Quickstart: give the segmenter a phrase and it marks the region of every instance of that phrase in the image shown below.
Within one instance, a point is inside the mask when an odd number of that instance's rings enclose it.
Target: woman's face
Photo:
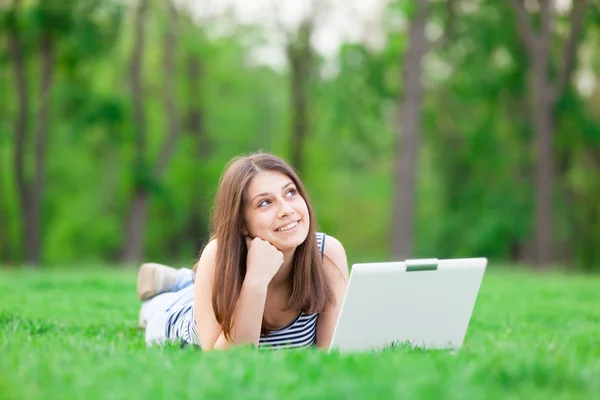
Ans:
[[[257,237],[269,242],[281,251],[293,249],[302,244],[308,235],[310,222],[309,214],[306,202],[301,196],[291,178],[282,173],[274,171],[263,171],[253,177],[248,186],[244,215],[244,229],[243,234],[252,238]]]

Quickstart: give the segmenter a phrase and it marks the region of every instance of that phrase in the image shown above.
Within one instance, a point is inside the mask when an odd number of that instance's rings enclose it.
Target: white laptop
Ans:
[[[378,350],[397,345],[407,345],[428,349],[459,349],[462,345],[487,263],[486,258],[444,260],[432,259],[409,260],[402,262],[359,264],[353,265],[345,297],[329,350],[337,350],[344,352]]]

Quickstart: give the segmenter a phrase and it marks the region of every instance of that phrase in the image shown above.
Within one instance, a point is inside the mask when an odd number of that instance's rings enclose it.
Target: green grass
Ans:
[[[382,352],[350,355],[330,354],[315,350],[298,352],[268,352],[240,349],[223,352],[207,352],[173,347],[145,348],[142,331],[136,329],[138,305],[135,295],[135,273],[111,270],[84,272],[49,271],[37,273],[24,271],[0,271],[0,399],[95,399],[214,398],[301,399],[470,398],[581,398],[600,397],[600,277],[551,275],[546,276],[494,270],[492,266],[485,276],[463,348],[456,356],[445,352],[424,352],[398,348]]]

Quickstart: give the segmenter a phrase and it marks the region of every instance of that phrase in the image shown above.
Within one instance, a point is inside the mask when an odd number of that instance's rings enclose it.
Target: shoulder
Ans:
[[[192,270],[196,271],[200,269],[206,270],[211,268],[214,264],[216,260],[217,248],[217,240],[213,239],[207,244],[201,252],[200,257]]]
[[[217,247],[217,239],[212,239],[205,247],[202,252],[202,254],[203,256],[206,252],[207,253],[212,256],[212,255],[216,255]]]
[[[346,253],[343,244],[336,238],[327,234],[324,245],[324,263],[328,272],[340,273],[346,280],[348,277],[348,265]]]
[[[342,255],[346,256],[345,255],[345,250],[342,244],[338,239],[333,236],[323,234],[324,239],[324,255],[330,258],[335,257]]]

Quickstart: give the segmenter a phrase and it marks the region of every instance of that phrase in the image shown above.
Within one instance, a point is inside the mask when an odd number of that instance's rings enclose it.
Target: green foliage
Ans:
[[[400,398],[594,398],[599,396],[600,355],[597,322],[600,315],[597,277],[550,275],[545,277],[491,269],[486,273],[462,349],[457,353],[411,350],[402,346],[375,353],[349,354],[331,353],[315,350],[270,352],[242,348],[221,352],[204,352],[177,346],[146,348],[142,331],[136,328],[139,305],[135,297],[135,276],[133,271],[120,272],[81,266],[85,271],[0,272],[0,397],[4,399],[73,398],[144,398],[325,398],[329,399]]]
[[[135,160],[135,135],[130,77],[134,25],[131,6],[116,0],[25,1],[20,9],[4,8],[0,16],[0,32],[15,26],[23,44],[30,102],[29,129],[34,131],[39,103],[39,35],[50,32],[55,45],[54,83],[51,94],[51,115],[47,150],[46,187],[42,210],[43,264],[55,264],[116,259],[124,241],[124,221],[135,188],[145,188],[150,194],[145,242],[146,258],[192,262],[208,233],[208,218],[219,175],[226,162],[235,155],[261,149],[288,157],[291,123],[289,72],[250,63],[250,52],[265,42],[264,31],[222,19],[198,22],[180,8],[176,26],[175,73],[176,110],[182,133],[171,161],[162,177],[153,174],[158,154],[166,143],[167,117],[164,104],[165,74],[163,68],[166,4],[152,1],[146,14],[142,85],[148,135],[148,151],[141,163]],[[445,45],[431,50],[426,58],[424,74],[425,88],[416,214],[416,256],[452,257],[473,256],[519,260],[527,257],[535,221],[533,200],[535,153],[531,125],[526,56],[514,25],[514,14],[509,4],[489,0],[459,8]],[[351,262],[389,259],[394,157],[403,60],[407,45],[407,25],[415,11],[414,1],[391,1],[382,22],[386,32],[386,44],[378,51],[359,43],[344,43],[333,59],[315,59],[315,67],[320,69],[309,90],[311,131],[306,140],[304,180],[309,188],[321,229],[339,238],[345,245]],[[599,176],[600,130],[598,88],[587,98],[570,86],[556,106],[556,225],[554,234],[561,257],[592,271],[600,266]],[[0,47],[0,87],[6,88],[0,107],[0,261],[20,264],[23,244],[14,176],[14,123],[18,109],[12,58],[6,45]],[[600,11],[596,5],[588,14],[582,53],[593,72],[600,66],[598,18]],[[448,20],[446,1],[432,4],[430,26],[442,32]],[[32,152],[28,148],[26,169],[29,174]],[[567,16],[560,16],[557,27],[565,27]],[[227,33],[215,34],[220,26],[227,26]]]

